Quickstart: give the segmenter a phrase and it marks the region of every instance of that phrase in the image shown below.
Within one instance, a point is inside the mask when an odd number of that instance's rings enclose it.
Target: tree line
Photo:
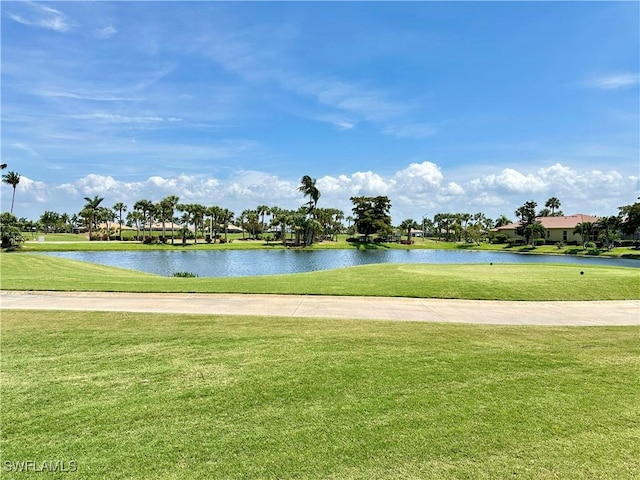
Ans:
[[[66,232],[87,230],[90,239],[123,239],[123,225],[136,230],[135,239],[142,242],[192,241],[197,244],[200,238],[212,243],[228,241],[229,225],[236,223],[241,230],[243,239],[248,238],[279,241],[285,244],[308,246],[318,240],[335,240],[340,233],[362,236],[350,240],[385,241],[396,238],[390,213],[392,201],[386,196],[355,196],[350,198],[353,208],[348,217],[339,209],[317,207],[321,194],[314,179],[307,175],[303,176],[297,191],[303,195],[306,203],[294,210],[264,205],[244,210],[238,215],[226,208],[214,205],[208,206],[197,203],[181,203],[178,196],[170,195],[156,202],[146,199],[140,199],[130,206],[118,201],[110,207],[104,205],[104,196],[84,197],[85,203],[80,211],[72,215],[45,210],[37,222],[13,216],[13,202],[20,175],[14,172],[2,175],[3,182],[13,187],[11,211],[0,216],[3,246],[16,244],[23,240],[22,231]],[[494,220],[485,216],[481,211],[476,213],[437,213],[431,218],[423,217],[421,223],[409,217],[397,225],[400,235],[407,235],[403,242],[412,243],[411,236],[418,230],[439,240],[480,244],[486,240],[493,229],[512,223],[505,214]],[[582,222],[574,232],[590,239],[597,233],[608,249],[622,233],[633,234],[640,226],[640,202],[634,204],[621,207],[618,215],[599,218],[598,222]],[[563,215],[559,198],[551,197],[545,203],[543,209],[537,211],[537,202],[527,201],[514,212],[517,219],[516,233],[534,246],[536,239],[544,238],[545,230],[538,218]],[[161,224],[161,235],[152,235],[152,227]]]

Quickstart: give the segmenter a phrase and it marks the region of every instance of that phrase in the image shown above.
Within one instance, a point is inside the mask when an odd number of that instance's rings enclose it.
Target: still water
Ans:
[[[167,251],[61,252],[51,252],[45,254],[59,257],[142,271],[164,276],[170,276],[175,272],[190,272],[202,277],[225,277],[298,273],[370,264],[389,263],[425,263],[432,264],[495,263],[554,263],[640,267],[640,262],[636,260],[575,257],[566,255],[528,255],[500,252],[436,250],[319,250],[313,251],[283,250]]]

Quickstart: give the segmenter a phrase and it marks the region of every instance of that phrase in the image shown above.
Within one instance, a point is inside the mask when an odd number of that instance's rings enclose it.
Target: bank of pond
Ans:
[[[298,273],[341,268],[361,265],[389,263],[462,264],[535,264],[546,263],[633,267],[640,268],[640,261],[621,258],[577,257],[565,255],[535,255],[490,251],[376,249],[372,250],[284,250],[226,250],[214,251],[208,250],[186,251],[173,250],[135,251],[90,251],[46,252],[40,254],[141,271],[163,276],[171,276],[178,272],[187,272],[199,277],[233,277]]]

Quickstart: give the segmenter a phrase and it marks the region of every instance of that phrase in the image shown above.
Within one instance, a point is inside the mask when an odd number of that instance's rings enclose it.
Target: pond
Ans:
[[[386,249],[366,250],[224,250],[170,251],[48,252],[46,255],[141,271],[169,277],[175,272],[190,272],[202,277],[226,277],[298,273],[370,264],[391,263],[462,264],[469,263],[484,264],[531,263],[556,263],[615,266],[640,267],[640,261],[628,259],[581,257],[562,255],[531,255],[502,252],[443,250],[390,250]]]

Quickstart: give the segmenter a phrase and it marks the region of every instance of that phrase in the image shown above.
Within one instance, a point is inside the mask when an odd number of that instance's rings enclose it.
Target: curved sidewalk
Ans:
[[[488,324],[515,325],[593,326],[640,326],[640,300],[620,301],[587,301],[531,302],[458,300],[403,298],[235,294],[141,293],[19,291],[0,291],[0,310],[12,309],[98,311],[115,311],[206,314],[274,316],[302,318],[331,318]]]

